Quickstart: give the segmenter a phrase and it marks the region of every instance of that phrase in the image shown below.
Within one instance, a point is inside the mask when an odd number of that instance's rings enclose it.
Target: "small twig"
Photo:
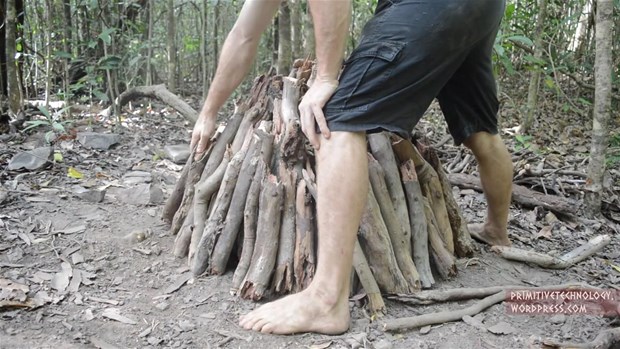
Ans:
[[[506,291],[501,291],[483,299],[469,307],[457,310],[451,310],[411,317],[396,319],[386,320],[383,326],[383,331],[390,331],[414,328],[460,320],[465,316],[473,316],[492,306],[505,300],[506,296]]]
[[[602,349],[613,348],[616,344],[620,343],[620,327],[616,327],[618,328],[614,328],[601,331],[594,340],[588,343],[564,343],[555,341],[551,339],[547,339],[543,341],[543,348],[564,349]]]

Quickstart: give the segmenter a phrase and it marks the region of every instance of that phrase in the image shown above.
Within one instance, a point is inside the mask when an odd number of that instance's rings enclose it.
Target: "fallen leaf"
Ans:
[[[164,292],[165,294],[169,294],[174,292],[180,289],[186,283],[193,278],[193,274],[191,272],[187,272],[178,277],[170,286],[168,286]]]
[[[118,349],[118,347],[108,343],[97,337],[91,337],[90,340],[91,344],[96,348],[101,349]]]
[[[427,325],[429,326],[425,326],[421,328],[420,329],[420,334],[425,335],[423,334],[427,334],[431,331],[432,327],[431,325]]]
[[[70,235],[72,234],[84,232],[86,229],[86,225],[80,225],[78,226],[73,227],[69,228],[66,228],[59,230],[54,231],[54,234],[57,234],[62,233],[66,235]]]
[[[115,306],[120,304],[120,301],[115,300],[111,300],[97,297],[91,296],[87,298],[93,301],[106,304],[115,305]]]
[[[137,324],[137,322],[127,317],[120,314],[120,310],[116,308],[107,308],[102,312],[102,316],[107,318],[113,320],[123,323],[133,325]]]
[[[23,291],[24,293],[28,293],[29,291],[29,287],[25,285],[6,279],[0,279],[0,290],[5,290],[9,291],[16,290]]]
[[[614,264],[610,263],[609,265],[618,272],[620,273],[620,266],[618,266]]]
[[[329,341],[322,343],[318,344],[314,344],[309,347],[309,349],[325,349],[329,347],[333,344],[333,341]]]
[[[552,234],[552,226],[545,226],[536,234],[536,238],[543,238],[550,239]]]
[[[69,263],[63,262],[61,271],[55,274],[51,281],[51,287],[56,290],[60,292],[64,292],[68,286],[72,275],[73,271]]]
[[[57,151],[57,152],[54,153],[54,161],[60,163],[62,163],[64,159],[63,160],[63,156],[62,153],[61,153]]]
[[[497,324],[488,328],[487,328],[489,332],[499,335],[505,335],[510,334],[515,332],[515,330],[512,325],[509,324],[505,322],[501,322]]]
[[[82,279],[81,275],[81,271],[75,270],[73,272],[73,276],[69,285],[67,289],[68,292],[74,293],[78,292]]]
[[[69,167],[67,175],[72,178],[77,179],[81,179],[83,178],[83,174],[76,169],[72,167]]]
[[[482,330],[486,332],[488,330],[487,329],[483,324],[482,322],[475,318],[467,315],[466,315],[462,317],[462,320],[467,324],[475,328]]]

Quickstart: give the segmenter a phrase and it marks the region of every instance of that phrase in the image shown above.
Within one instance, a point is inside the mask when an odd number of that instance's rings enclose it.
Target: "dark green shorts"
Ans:
[[[505,0],[380,0],[375,15],[365,26],[358,46],[346,61],[337,90],[325,107],[325,113],[328,126],[332,131],[376,132],[386,130],[407,138],[434,98],[438,99],[452,135],[456,144],[460,144],[472,134],[481,131],[497,134],[497,118],[498,104],[495,78],[493,74],[491,54],[505,6]]]

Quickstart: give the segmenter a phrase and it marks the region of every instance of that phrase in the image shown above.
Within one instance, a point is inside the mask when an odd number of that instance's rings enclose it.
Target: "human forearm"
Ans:
[[[217,69],[201,114],[214,118],[217,112],[245,78],[255,58],[261,35],[271,22],[272,18],[279,6],[280,0],[246,0],[244,5],[235,24],[224,43],[219,60]]]
[[[203,111],[214,117],[217,112],[240,84],[247,74],[255,57],[259,40],[240,37],[239,33],[231,31],[224,43],[216,72],[208,93],[208,96],[203,106]]]
[[[309,0],[309,4],[311,9],[315,30],[317,65],[317,78],[321,80],[336,80],[342,65],[344,53],[351,17],[351,0]]]

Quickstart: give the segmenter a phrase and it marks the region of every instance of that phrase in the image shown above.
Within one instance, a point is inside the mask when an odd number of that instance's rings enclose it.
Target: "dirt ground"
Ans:
[[[396,333],[381,331],[381,318],[371,318],[364,308],[364,300],[354,296],[350,303],[352,314],[351,330],[339,337],[308,334],[283,336],[257,334],[243,330],[237,324],[238,316],[256,307],[256,303],[230,295],[231,272],[221,277],[190,278],[185,260],[175,259],[171,252],[174,239],[160,219],[163,202],[141,205],[130,204],[121,199],[123,186],[131,188],[122,178],[129,172],[138,170],[151,173],[149,184],[162,189],[165,199],[172,189],[181,167],[161,158],[164,145],[187,143],[190,127],[174,112],[142,108],[124,119],[122,128],[114,130],[121,135],[120,144],[107,151],[90,150],[71,139],[56,143],[55,148],[63,154],[63,162],[35,172],[10,172],[5,170],[8,160],[18,152],[44,143],[42,133],[23,139],[0,142],[0,178],[6,197],[0,200],[0,282],[12,282],[28,288],[23,291],[29,300],[35,299],[44,304],[32,310],[3,307],[0,313],[0,348],[359,348],[394,349],[435,348],[538,348],[543,338],[571,341],[592,340],[600,330],[617,326],[612,320],[593,315],[510,315],[504,305],[496,305],[476,316],[483,326],[474,326],[462,321]],[[552,254],[563,253],[602,233],[612,234],[612,243],[595,256],[566,270],[553,271],[501,259],[481,244],[475,258],[459,260],[459,275],[453,279],[440,282],[436,288],[474,287],[504,285],[543,286],[577,281],[608,289],[620,287],[620,271],[612,266],[620,266],[620,245],[615,227],[611,222],[586,224],[564,220],[555,221],[551,230],[544,230],[546,212],[512,206],[509,232],[516,246]],[[461,308],[476,301],[457,302],[428,306],[411,306],[388,300],[386,319]],[[481,222],[485,213],[483,194],[455,188],[454,192],[466,217],[473,222]],[[107,190],[103,203],[92,202],[76,196],[75,185],[88,188],[105,186]],[[439,148],[446,160],[457,152],[448,142]],[[67,176],[68,166],[76,169],[85,176],[77,180]],[[109,132],[105,122],[96,122],[94,131]],[[433,128],[431,121],[420,129]],[[88,130],[91,125],[82,125],[79,130]]]

